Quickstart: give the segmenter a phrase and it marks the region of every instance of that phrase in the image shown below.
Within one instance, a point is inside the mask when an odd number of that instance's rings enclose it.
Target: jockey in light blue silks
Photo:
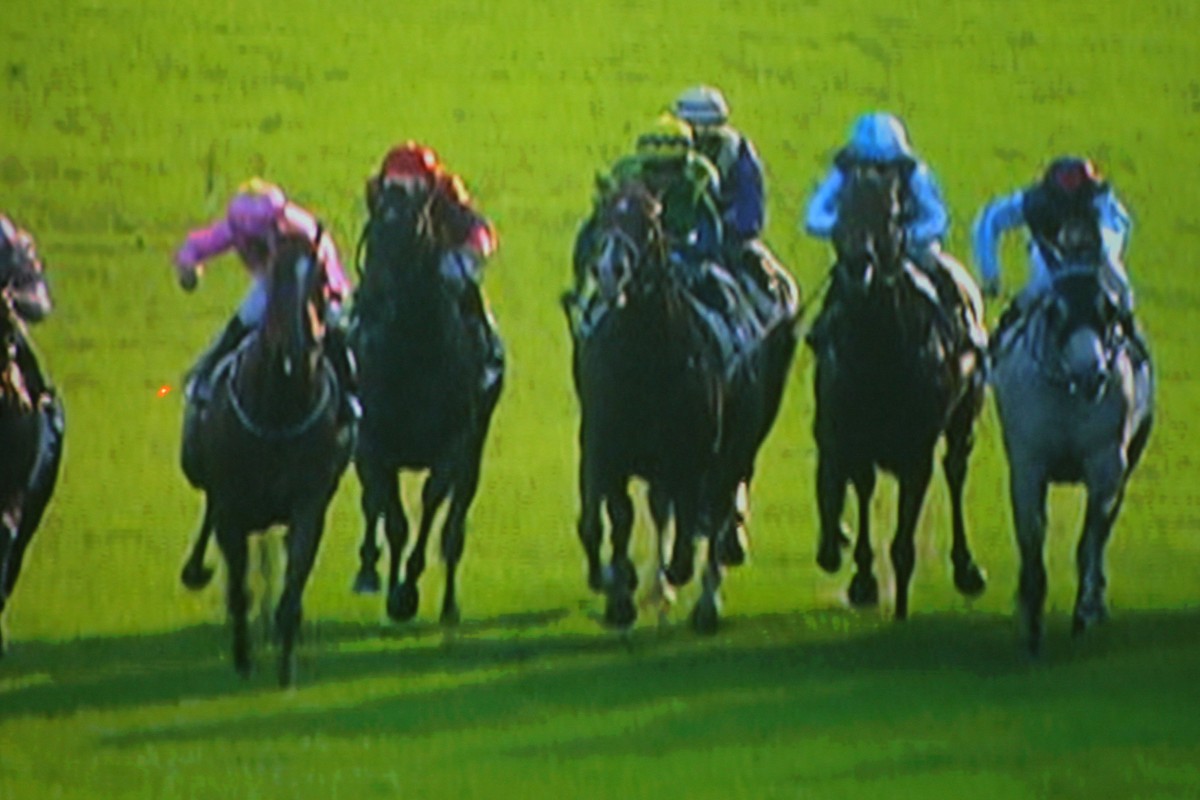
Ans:
[[[837,223],[842,192],[854,170],[865,166],[898,172],[904,186],[901,213],[905,229],[906,250],[909,257],[930,279],[937,297],[932,298],[940,307],[978,305],[978,289],[965,269],[941,250],[941,243],[948,230],[949,218],[936,178],[928,165],[915,154],[903,122],[891,113],[871,112],[859,116],[852,126],[847,145],[836,154],[832,168],[809,201],[803,227],[809,235],[829,239]],[[822,337],[829,318],[829,303],[810,333],[809,341],[815,346]],[[955,324],[943,313],[943,322],[949,327]],[[974,329],[968,319],[966,328],[969,333]]]
[[[984,207],[976,221],[973,234],[974,252],[986,295],[997,296],[1001,288],[1000,264],[997,253],[1000,234],[1022,226],[1028,227],[1031,272],[1028,282],[1016,298],[1015,313],[1026,310],[1051,287],[1053,273],[1066,266],[1095,265],[1104,271],[1104,283],[1116,294],[1123,317],[1132,316],[1133,293],[1122,261],[1132,224],[1129,214],[1089,160],[1076,157],[1062,157],[1053,161],[1039,181],[1023,189],[992,201]]]

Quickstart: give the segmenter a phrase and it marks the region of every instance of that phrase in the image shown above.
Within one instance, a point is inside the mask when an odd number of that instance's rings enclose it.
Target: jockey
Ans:
[[[455,283],[481,282],[483,266],[497,248],[497,236],[493,225],[476,209],[460,177],[446,170],[433,149],[410,140],[389,150],[384,159],[377,174],[368,179],[366,189],[368,211],[373,211],[380,188],[387,183],[419,182],[434,194],[431,212],[438,244],[447,251],[440,265],[441,274]]]
[[[718,204],[720,182],[717,170],[710,160],[695,150],[691,128],[684,121],[664,113],[651,129],[637,138],[636,152],[617,161],[607,179],[601,181],[603,191],[629,180],[639,180],[661,200],[663,225],[673,261],[694,265],[706,260],[720,261],[723,231]]]
[[[173,259],[180,285],[187,291],[194,291],[206,260],[234,249],[252,277],[252,286],[225,330],[194,367],[189,381],[188,396],[203,404],[209,399],[211,371],[227,353],[231,353],[245,335],[262,323],[267,306],[265,271],[278,235],[301,234],[312,243],[324,275],[324,289],[327,302],[325,347],[343,389],[341,415],[345,422],[359,417],[354,364],[340,322],[342,306],[350,292],[350,285],[343,270],[334,242],[312,213],[289,200],[278,186],[257,178],[253,178],[240,186],[228,205],[225,216],[208,226],[189,233]]]
[[[705,85],[686,89],[674,102],[674,114],[693,128],[696,149],[716,166],[719,176],[718,200],[728,256],[725,260],[737,273],[749,275],[751,290],[763,296],[756,300],[765,310],[775,303],[772,290],[780,280],[778,273],[780,268],[760,240],[765,223],[765,184],[762,164],[751,141],[728,122],[729,106],[720,90]]]
[[[1098,265],[1105,272],[1106,282],[1116,293],[1123,318],[1132,317],[1133,293],[1123,263],[1123,256],[1132,224],[1129,214],[1089,160],[1076,157],[1062,157],[1053,161],[1037,183],[986,204],[976,221],[973,236],[974,252],[986,295],[994,297],[1000,293],[1000,267],[997,252],[1000,234],[1024,225],[1030,233],[1029,254],[1032,275],[1015,302],[1018,312],[1028,309],[1037,298],[1050,288],[1052,274],[1064,266],[1074,264]]]
[[[45,278],[43,265],[37,253],[33,238],[28,232],[18,227],[6,215],[0,214],[0,288],[9,298],[14,312],[20,320],[29,323],[39,322],[51,313],[52,305]],[[15,346],[15,359],[31,399],[36,406],[43,398],[52,396],[54,390],[48,383],[22,328],[18,325]]]
[[[719,89],[706,86],[697,86],[685,90],[675,101],[673,111],[677,117],[690,125],[693,132],[695,149],[709,160],[718,170],[720,191],[718,195],[719,206],[726,236],[731,243],[742,244],[760,236],[765,222],[765,194],[762,164],[752,143],[728,122],[729,106]]]
[[[488,362],[484,383],[490,387],[502,374],[504,355],[499,337],[491,335],[496,323],[483,297],[481,286],[484,266],[497,249],[498,241],[494,225],[477,210],[461,178],[446,169],[432,148],[410,140],[389,149],[378,172],[366,181],[366,202],[369,212],[373,213],[379,193],[384,186],[395,183],[421,186],[431,193],[430,215],[435,241],[445,252],[439,264],[439,271],[469,307],[468,317],[482,323],[478,331]]]
[[[941,243],[948,230],[949,218],[936,178],[930,168],[913,151],[905,125],[894,115],[881,111],[861,115],[852,126],[848,143],[835,156],[834,165],[809,202],[804,223],[805,232],[820,238],[830,238],[837,222],[841,193],[853,171],[863,166],[897,171],[902,179],[904,190],[902,214],[904,219],[906,250],[909,257],[932,281],[944,306],[948,299],[946,285],[973,286],[973,281],[963,268],[941,251]],[[954,326],[943,312],[942,321],[947,328]],[[965,304],[956,296],[953,300],[956,306]],[[815,328],[810,335],[820,337],[821,331]]]

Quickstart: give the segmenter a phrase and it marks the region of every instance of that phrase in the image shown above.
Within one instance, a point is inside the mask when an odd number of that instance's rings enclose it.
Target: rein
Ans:
[[[327,360],[322,359],[323,370],[322,391],[320,397],[310,413],[298,423],[280,428],[267,427],[254,421],[246,410],[239,397],[232,381],[228,381],[230,404],[238,420],[247,431],[258,438],[271,441],[281,441],[299,437],[310,430],[325,413],[335,394],[334,387],[336,378]],[[218,372],[233,372],[232,367],[237,358],[229,358]]]

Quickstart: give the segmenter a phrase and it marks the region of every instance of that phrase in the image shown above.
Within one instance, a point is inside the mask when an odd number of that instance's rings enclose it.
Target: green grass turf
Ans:
[[[0,665],[0,797],[646,797],[674,793],[705,797],[1190,797],[1200,792],[1196,670],[1200,657],[1195,449],[1194,254],[1200,242],[1194,144],[1200,127],[1196,6],[1190,2],[798,2],[428,3],[13,2],[0,15],[0,205],[34,231],[51,270],[58,311],[34,333],[68,406],[69,434],[62,481],[6,616],[13,650]],[[566,282],[573,229],[588,206],[592,174],[613,160],[681,87],[703,80],[720,84],[768,165],[771,243],[810,292],[829,262],[826,247],[797,233],[798,214],[856,112],[881,106],[900,112],[941,181],[955,220],[949,249],[964,256],[969,223],[984,200],[1025,184],[1053,154],[1077,150],[1096,156],[1137,218],[1129,262],[1160,373],[1158,425],[1109,549],[1112,622],[1078,642],[1068,638],[1080,493],[1056,489],[1051,504],[1049,630],[1045,658],[1031,665],[1019,653],[1011,616],[1016,568],[998,423],[990,407],[981,423],[968,489],[970,536],[991,583],[983,599],[967,604],[949,586],[946,490],[935,481],[922,520],[910,622],[842,609],[847,573],[829,578],[816,570],[810,358],[802,353],[754,485],[754,561],[726,581],[726,626],[716,638],[699,640],[685,626],[694,586],[663,628],[645,618],[626,640],[601,631],[574,535],[576,406],[569,383],[567,335],[555,298]],[[347,256],[362,219],[362,180],[394,139],[429,140],[466,179],[502,235],[485,283],[510,348],[511,370],[489,443],[462,570],[463,629],[448,640],[432,624],[440,594],[440,570],[426,574],[420,622],[402,629],[383,622],[382,600],[350,595],[359,528],[355,477],[343,481],[308,592],[299,690],[274,689],[273,649],[257,635],[257,675],[242,683],[231,670],[220,588],[188,595],[176,579],[199,509],[177,466],[180,393],[167,393],[238,302],[246,282],[233,261],[215,262],[195,296],[175,287],[168,259],[188,227],[211,218],[242,179],[261,172],[322,215]],[[885,481],[877,501],[877,541],[887,543],[895,489]],[[1010,287],[1025,274],[1017,237],[1004,248]],[[270,556],[254,577],[261,596],[279,570]]]

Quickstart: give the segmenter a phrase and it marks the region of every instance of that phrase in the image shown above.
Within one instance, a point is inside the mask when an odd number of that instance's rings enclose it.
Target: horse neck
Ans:
[[[856,352],[854,358],[869,363],[881,362],[885,363],[906,362],[919,355],[930,333],[931,314],[926,303],[916,296],[916,291],[907,285],[903,272],[904,264],[901,258],[887,274],[876,265],[872,284],[864,296],[843,298],[847,311],[843,324],[844,338]],[[853,290],[843,290],[844,294]]]

